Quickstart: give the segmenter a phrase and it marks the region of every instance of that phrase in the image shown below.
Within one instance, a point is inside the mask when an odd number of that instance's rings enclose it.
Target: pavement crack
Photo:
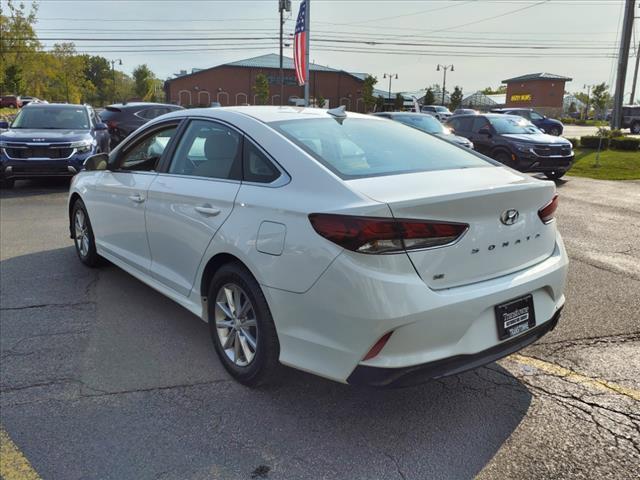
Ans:
[[[393,462],[396,468],[396,470],[399,476],[404,480],[406,480],[406,476],[402,470],[398,461],[395,457],[387,452],[383,452],[383,454]]]
[[[56,303],[51,303],[37,304],[15,307],[1,307],[0,311],[16,311],[32,309],[52,307],[68,307],[81,306],[95,303],[94,302],[86,301],[84,302],[78,302]]]
[[[134,393],[139,393],[160,391],[201,386],[212,385],[223,383],[233,383],[233,380],[229,379],[217,379],[219,380],[181,384],[165,386],[123,390],[115,391],[102,390],[95,387],[89,386],[81,382],[83,386],[88,389],[96,391],[101,393],[94,395],[88,395],[84,394],[80,397],[98,397],[120,395],[124,395]]]

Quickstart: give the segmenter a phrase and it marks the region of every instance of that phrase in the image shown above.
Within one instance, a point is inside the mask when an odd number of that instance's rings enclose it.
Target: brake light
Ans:
[[[557,210],[558,204],[558,196],[559,195],[555,194],[552,200],[538,211],[538,214],[543,223],[547,224],[551,222],[554,218],[555,211]]]
[[[322,236],[346,249],[357,252],[371,254],[393,253],[402,251],[429,248],[450,244],[459,238],[468,228],[468,224],[433,221],[429,221],[352,216],[333,214],[310,214],[309,219],[316,232]]]

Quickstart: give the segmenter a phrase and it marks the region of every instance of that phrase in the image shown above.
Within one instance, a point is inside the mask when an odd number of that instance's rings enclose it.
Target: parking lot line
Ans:
[[[0,425],[0,478],[3,480],[41,480],[41,478],[20,450],[11,439],[6,431]]]
[[[532,367],[555,376],[561,377],[570,381],[595,388],[601,390],[612,392],[629,397],[640,402],[640,390],[629,388],[604,380],[589,377],[552,363],[531,357],[515,354],[508,358],[518,363]]]

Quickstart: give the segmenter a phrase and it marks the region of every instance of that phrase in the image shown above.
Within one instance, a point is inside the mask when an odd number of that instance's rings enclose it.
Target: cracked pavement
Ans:
[[[411,388],[383,391],[349,387],[289,369],[274,387],[251,391],[228,379],[211,347],[206,324],[112,265],[93,271],[77,262],[66,226],[66,185],[18,182],[15,190],[0,193],[0,422],[43,479],[373,479],[558,479],[628,479],[640,477],[640,353],[640,250],[636,244],[640,225],[640,182],[604,182],[570,177],[557,185],[561,197],[558,222],[571,258],[566,307],[558,327],[540,341],[517,354],[474,371]]]

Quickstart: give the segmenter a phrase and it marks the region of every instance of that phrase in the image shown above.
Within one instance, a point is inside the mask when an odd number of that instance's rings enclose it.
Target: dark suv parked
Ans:
[[[447,125],[452,128],[455,134],[465,137],[472,141],[476,150],[514,169],[525,172],[543,172],[549,179],[556,179],[562,177],[572,166],[574,159],[574,154],[571,143],[566,139],[546,134],[539,130],[535,125],[519,116],[500,114],[485,114],[481,115],[464,115],[453,117],[448,121]]]
[[[155,103],[137,102],[130,102],[132,103],[116,104],[108,106],[100,113],[100,118],[107,124],[111,138],[111,148],[115,147],[131,133],[150,120],[169,112],[184,108],[176,105]]]
[[[100,152],[109,152],[109,137],[106,124],[102,123],[91,107],[84,105],[54,104],[36,104],[32,103],[22,108],[10,126],[5,122],[0,122],[0,128],[9,128],[0,134],[0,182],[5,189],[13,187],[15,179],[38,177],[71,177],[82,169],[84,161],[90,156]]]
[[[499,109],[492,109],[491,113],[499,113],[520,116],[528,120],[546,133],[556,136],[562,135],[564,127],[562,123],[556,119],[552,119],[540,114],[533,109],[521,108],[503,108]]]
[[[623,106],[622,113],[622,128],[629,128],[632,134],[640,134],[640,105],[627,105]]]

